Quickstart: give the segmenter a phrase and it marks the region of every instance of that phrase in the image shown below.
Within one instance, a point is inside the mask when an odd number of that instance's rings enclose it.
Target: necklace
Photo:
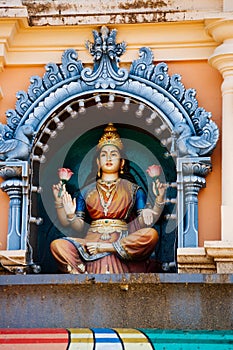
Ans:
[[[114,190],[117,183],[119,179],[109,182],[107,182],[103,180],[98,180],[98,185],[101,190],[105,192],[106,197],[109,198],[112,191]]]
[[[100,198],[100,202],[104,212],[104,215],[107,216],[109,207],[111,204],[114,196],[116,192],[118,183],[119,183],[120,179],[115,180],[117,181],[111,182],[111,186],[113,186],[107,189],[103,187],[103,184],[107,184],[102,180],[101,182],[102,184],[100,184],[100,181],[97,181],[97,190]],[[103,192],[106,193],[106,197],[108,198],[107,202],[105,201]]]

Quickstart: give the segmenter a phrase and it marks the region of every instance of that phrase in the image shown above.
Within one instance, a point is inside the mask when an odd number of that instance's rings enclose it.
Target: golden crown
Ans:
[[[112,123],[109,123],[105,129],[104,128],[104,133],[100,139],[97,148],[100,149],[106,145],[113,145],[117,147],[121,150],[123,149],[123,145],[117,130]]]

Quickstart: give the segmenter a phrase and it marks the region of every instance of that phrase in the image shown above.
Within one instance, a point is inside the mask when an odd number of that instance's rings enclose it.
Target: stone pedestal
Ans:
[[[228,274],[233,272],[233,240],[232,242],[216,241],[208,241],[204,243],[205,249],[207,256],[213,258],[216,265],[216,269],[217,273],[223,273]]]
[[[215,273],[216,271],[216,266],[213,257],[208,256],[207,257],[206,252],[204,247],[199,248],[199,247],[195,248],[178,248],[177,254],[178,272],[179,273]]]
[[[229,274],[233,274],[233,242],[217,241],[206,241],[203,248],[179,248],[177,252],[177,256],[178,270],[179,273],[208,273]]]
[[[0,275],[6,273],[6,271],[10,272],[11,273],[20,273],[20,274],[24,272],[24,268],[27,266],[26,259],[26,250],[0,250],[0,263],[2,268],[0,268]]]

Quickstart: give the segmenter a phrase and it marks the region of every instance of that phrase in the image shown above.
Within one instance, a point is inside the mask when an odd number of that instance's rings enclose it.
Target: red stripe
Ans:
[[[14,338],[12,339],[0,339],[0,344],[36,344],[40,344],[57,343],[55,344],[63,343],[61,344],[65,343],[68,344],[68,339],[61,338],[63,339],[53,338],[48,339],[40,338],[36,338],[24,339],[18,338]]]
[[[68,333],[66,329],[42,329],[44,328],[38,329],[14,329],[10,328],[12,329],[0,329],[0,334],[65,334],[67,335]]]

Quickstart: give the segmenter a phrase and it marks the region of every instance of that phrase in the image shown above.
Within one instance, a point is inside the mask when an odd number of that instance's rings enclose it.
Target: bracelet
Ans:
[[[159,202],[155,201],[155,204],[159,207],[163,207],[165,203],[165,201],[161,202]]]
[[[55,201],[55,208],[57,209],[65,207],[64,206],[62,203],[57,203],[57,205]]]
[[[76,215],[74,214],[75,215],[71,218],[67,217],[67,221],[70,223],[74,222],[76,219]]]

